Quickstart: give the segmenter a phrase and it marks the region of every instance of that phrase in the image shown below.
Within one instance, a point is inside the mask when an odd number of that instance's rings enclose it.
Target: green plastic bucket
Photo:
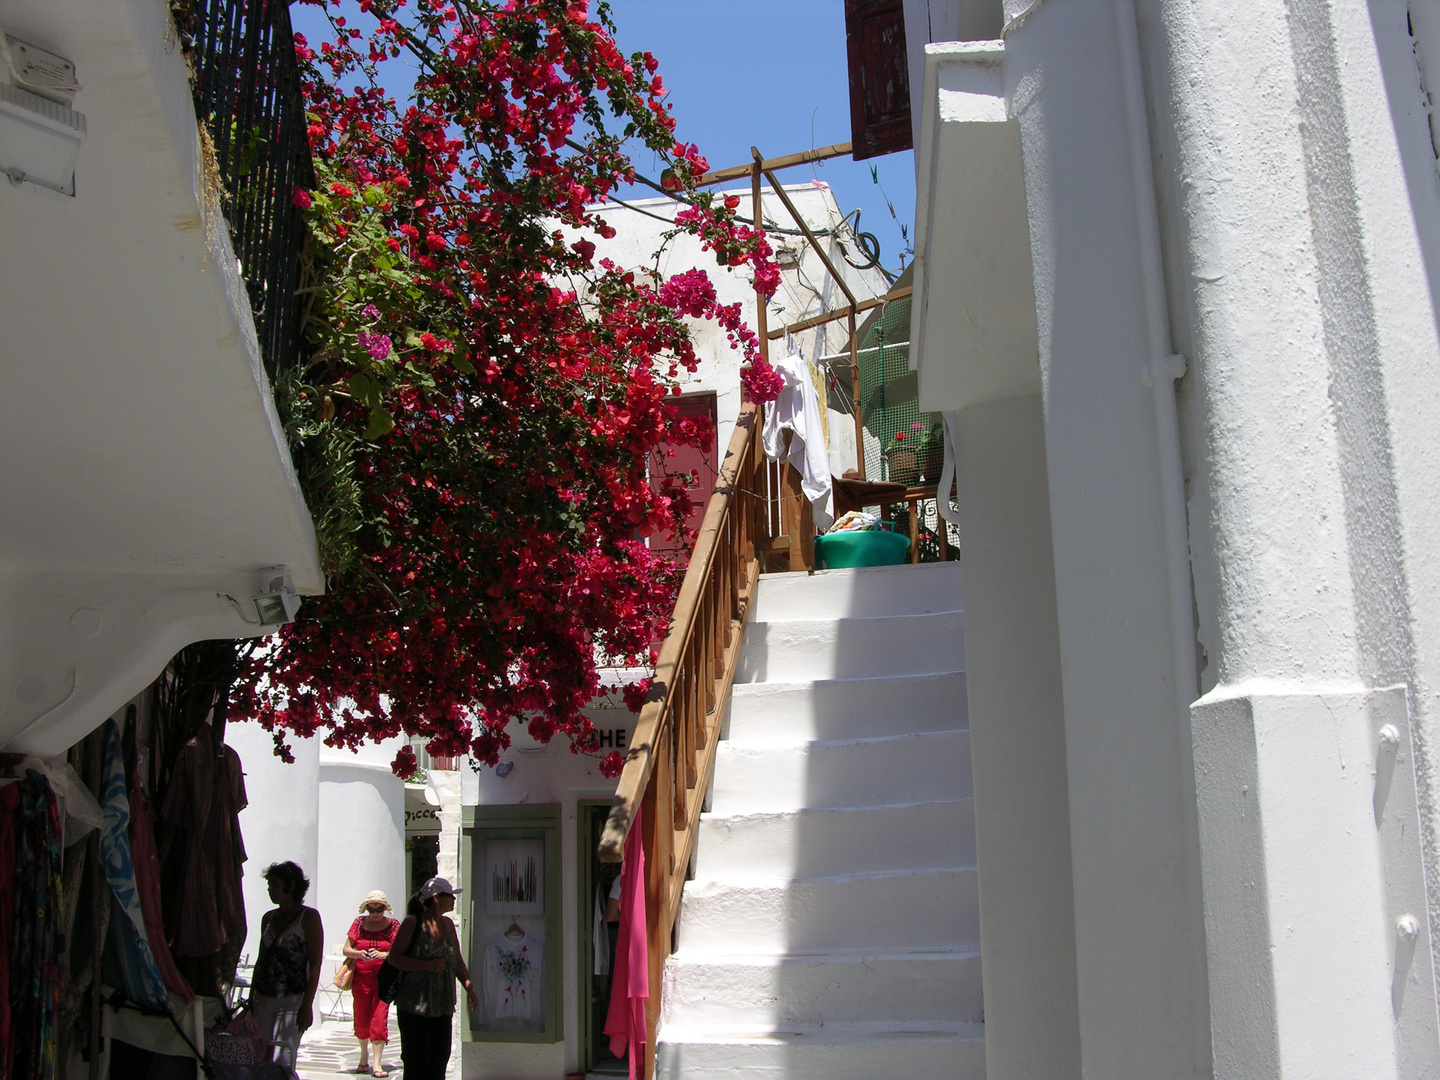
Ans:
[[[817,537],[814,544],[817,568],[824,569],[886,566],[904,564],[911,541],[905,536],[887,531],[871,530],[828,534]]]

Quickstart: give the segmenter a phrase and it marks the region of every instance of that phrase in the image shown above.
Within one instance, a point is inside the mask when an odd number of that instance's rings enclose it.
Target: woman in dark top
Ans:
[[[317,990],[323,953],[323,929],[318,911],[301,904],[310,883],[299,866],[293,862],[274,863],[264,873],[270,898],[277,906],[262,917],[260,947],[254,970],[251,1009],[262,1038],[276,1042],[280,1052],[275,1062],[295,1071],[300,1035],[313,1024],[313,1002]]]
[[[408,903],[407,916],[397,932],[388,961],[401,971],[394,1002],[400,1031],[402,1069],[405,1080],[443,1080],[451,1051],[451,1024],[456,1005],[456,980],[464,986],[470,1011],[478,1010],[478,1001],[461,953],[454,923],[446,916],[454,909],[456,889],[445,878],[435,877],[426,882]]]

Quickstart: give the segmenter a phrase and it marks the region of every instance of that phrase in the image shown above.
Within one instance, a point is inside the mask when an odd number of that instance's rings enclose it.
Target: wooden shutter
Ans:
[[[859,160],[912,148],[911,109],[903,9],[903,0],[845,0],[846,33],[852,129],[853,159]]]

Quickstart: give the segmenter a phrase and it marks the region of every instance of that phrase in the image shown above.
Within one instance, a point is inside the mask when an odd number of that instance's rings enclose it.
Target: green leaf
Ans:
[[[374,385],[368,377],[362,373],[356,373],[349,378],[349,388],[352,395],[356,400],[366,405],[373,405],[376,392]]]
[[[367,427],[363,435],[365,440],[374,440],[394,429],[394,421],[388,413],[377,405],[371,408]]]

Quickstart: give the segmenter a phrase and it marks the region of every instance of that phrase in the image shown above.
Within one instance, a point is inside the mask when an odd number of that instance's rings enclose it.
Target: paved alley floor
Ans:
[[[353,1080],[360,1051],[350,1019],[337,1016],[333,1019],[324,1019],[305,1034],[301,1041],[297,1065],[299,1080],[338,1080],[343,1077]],[[385,1050],[384,1061],[387,1072],[397,1080],[403,1075],[400,1066],[400,1045],[397,1021],[392,1007],[388,1024],[390,1040]],[[447,1073],[447,1080],[458,1080],[459,1052],[454,1052]]]

